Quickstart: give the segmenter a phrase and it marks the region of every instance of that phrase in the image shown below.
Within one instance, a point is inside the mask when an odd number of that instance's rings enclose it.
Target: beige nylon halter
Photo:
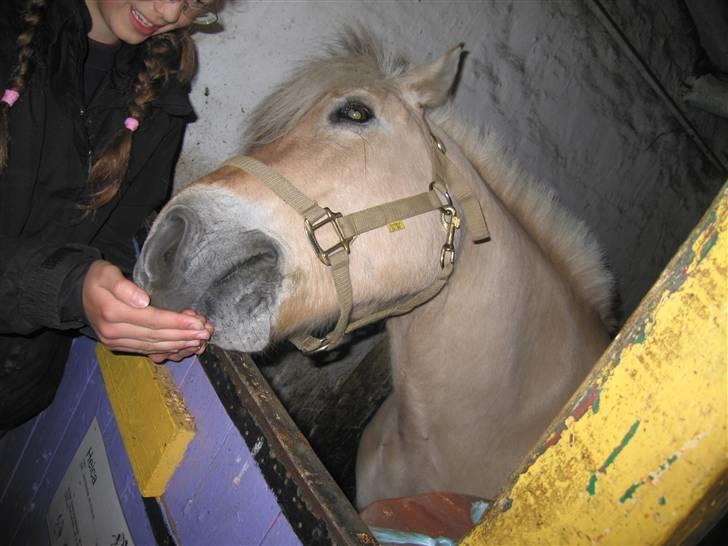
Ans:
[[[433,178],[429,191],[345,215],[332,211],[327,207],[322,207],[299,191],[284,177],[263,163],[249,156],[236,156],[223,165],[236,167],[249,173],[267,186],[304,218],[304,227],[314,250],[323,264],[330,267],[339,303],[340,313],[334,329],[322,339],[306,335],[295,335],[290,340],[303,352],[309,353],[332,349],[340,343],[344,335],[360,327],[386,317],[404,314],[435,296],[443,288],[452,271],[455,253],[453,236],[461,224],[452,200],[462,209],[471,238],[476,244],[489,239],[489,233],[481,207],[461,173],[447,157],[445,146],[430,130],[433,143]],[[404,302],[350,323],[353,301],[349,265],[350,246],[356,236],[391,223],[435,210],[440,210],[442,223],[447,229],[447,239],[441,250],[440,271],[430,286]],[[315,231],[330,223],[340,241],[327,249],[321,248]]]

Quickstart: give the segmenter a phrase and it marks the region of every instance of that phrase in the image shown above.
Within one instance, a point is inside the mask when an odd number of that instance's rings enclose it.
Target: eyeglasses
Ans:
[[[182,6],[181,13],[185,18],[192,20],[192,24],[201,25],[209,25],[217,22],[218,18],[217,14],[214,10],[215,0],[165,0],[168,2],[181,2]]]

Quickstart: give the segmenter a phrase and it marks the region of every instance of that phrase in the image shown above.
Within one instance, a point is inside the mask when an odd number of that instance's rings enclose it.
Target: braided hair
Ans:
[[[193,75],[196,62],[195,48],[188,30],[178,29],[173,31],[151,37],[140,45],[142,49],[143,69],[137,74],[131,87],[131,100],[125,125],[119,129],[95,161],[89,174],[90,200],[84,207],[91,210],[96,209],[111,201],[118,191],[127,171],[133,134],[138,124],[144,117],[151,103],[157,98],[159,91],[166,81],[173,77],[184,83],[189,82]]]
[[[110,202],[119,190],[127,171],[134,131],[144,117],[166,82],[173,77],[185,84],[191,80],[196,66],[196,51],[188,28],[171,31],[150,37],[139,45],[142,63],[142,67],[131,83],[128,116],[124,125],[112,136],[109,142],[97,157],[90,171],[88,180],[89,198],[81,207],[88,213]],[[17,37],[18,62],[6,86],[6,93],[0,101],[0,174],[6,165],[10,138],[8,128],[8,112],[14,102],[23,92],[33,73],[34,61],[34,39],[50,0],[29,0],[21,19],[25,29]]]
[[[23,92],[33,70],[34,61],[32,44],[36,29],[41,21],[46,2],[45,0],[29,0],[22,17],[25,28],[18,36],[16,41],[18,49],[18,62],[11,75],[6,89],[14,93],[7,101],[5,95],[0,103],[0,173],[4,168],[7,161],[9,136],[8,131],[8,111],[19,95]]]

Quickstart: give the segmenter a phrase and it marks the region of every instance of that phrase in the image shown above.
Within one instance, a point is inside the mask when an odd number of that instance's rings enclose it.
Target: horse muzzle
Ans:
[[[262,349],[269,342],[270,324],[283,279],[280,247],[273,238],[259,230],[244,226],[244,220],[234,217],[220,217],[214,214],[216,207],[206,208],[203,203],[192,205],[172,201],[162,212],[152,228],[134,270],[134,281],[149,294],[153,306],[176,311],[190,308],[210,319],[216,328],[214,343],[224,348],[249,351]]]

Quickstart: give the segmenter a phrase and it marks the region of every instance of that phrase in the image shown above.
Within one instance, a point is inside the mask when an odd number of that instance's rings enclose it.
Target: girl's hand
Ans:
[[[178,361],[193,354],[201,354],[213,331],[212,325],[202,316],[189,309],[179,313],[149,306],[149,295],[130,280],[126,279],[118,268],[109,262],[97,259],[90,267],[85,277],[83,287],[83,305],[87,319],[102,343],[113,351],[147,354],[152,361],[159,363],[169,360]]]

